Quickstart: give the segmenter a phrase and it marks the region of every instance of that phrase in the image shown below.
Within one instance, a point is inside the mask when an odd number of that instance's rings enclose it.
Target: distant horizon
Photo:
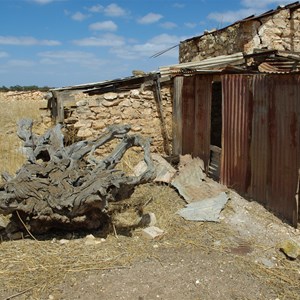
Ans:
[[[155,58],[150,58],[155,54],[177,45],[183,40],[204,34],[204,30],[219,29],[251,15],[256,15],[272,9],[276,9],[278,5],[286,5],[292,1],[268,0],[191,0],[187,1],[169,0],[119,0],[113,1],[101,0],[1,0],[0,5],[0,24],[1,28],[0,37],[0,86],[37,86],[62,87],[127,77],[132,76],[132,70],[142,70],[146,72],[157,71],[159,67],[178,63],[179,52],[177,47]]]

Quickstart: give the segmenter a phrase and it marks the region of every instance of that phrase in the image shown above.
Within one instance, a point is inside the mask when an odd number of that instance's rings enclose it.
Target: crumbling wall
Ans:
[[[215,57],[221,55],[229,55],[239,52],[252,53],[254,49],[270,49],[300,52],[300,9],[283,9],[271,15],[261,18],[237,23],[223,29],[210,32],[198,37],[184,41],[180,44],[179,51],[180,63],[202,60],[211,57]]]
[[[117,124],[127,124],[131,125],[131,132],[141,134],[152,138],[151,152],[165,153],[163,134],[163,125],[161,120],[158,102],[155,96],[155,91],[152,87],[146,88],[142,86],[140,88],[122,92],[110,92],[99,95],[90,96],[81,93],[75,96],[75,106],[70,108],[65,108],[67,115],[64,122],[67,127],[69,132],[73,131],[77,138],[84,139],[92,138],[99,135],[108,125]],[[166,85],[161,87],[161,104],[165,126],[167,132],[168,138],[167,142],[170,147],[172,134],[172,108],[171,91],[170,86]],[[107,152],[112,149],[107,148]]]

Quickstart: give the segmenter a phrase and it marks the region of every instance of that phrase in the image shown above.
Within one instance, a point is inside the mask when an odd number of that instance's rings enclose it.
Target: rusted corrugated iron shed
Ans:
[[[221,77],[222,85],[222,116],[223,120],[222,133],[222,149],[220,181],[224,184],[235,189],[242,194],[263,204],[297,227],[299,205],[296,197],[300,163],[300,74],[225,74]],[[182,130],[182,145],[177,146],[184,153],[190,153],[203,159],[207,165],[210,152],[205,145],[210,144],[210,111],[211,99],[209,95],[211,91],[212,75],[195,75],[181,79],[181,86],[177,88],[177,95],[182,95],[181,101],[177,99],[177,108],[181,108],[182,113],[177,115],[182,118]],[[178,91],[181,87],[182,93]]]
[[[223,116],[224,120],[221,177],[221,182],[264,204],[296,225],[298,218],[298,205],[295,198],[297,186],[298,169],[300,168],[300,75],[255,75],[250,76],[242,75],[224,75],[222,79],[224,93]]]

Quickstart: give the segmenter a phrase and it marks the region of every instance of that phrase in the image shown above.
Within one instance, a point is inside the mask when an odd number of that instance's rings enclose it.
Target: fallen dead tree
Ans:
[[[69,146],[64,146],[64,140],[61,125],[57,125],[42,136],[38,137],[32,133],[32,120],[22,120],[19,124],[18,135],[24,142],[27,155],[27,161],[13,178],[8,174],[1,174],[4,182],[0,187],[0,213],[4,215],[11,214],[11,219],[19,230],[24,230],[25,223],[28,230],[32,233],[44,233],[54,228],[69,230],[84,229],[98,229],[108,223],[110,218],[108,211],[109,202],[115,202],[128,198],[133,192],[137,185],[150,181],[154,174],[154,167],[150,155],[150,140],[137,135],[129,135],[130,126],[115,125],[108,127],[105,133],[95,140],[77,142]],[[139,176],[128,176],[121,171],[114,169],[129,147],[140,146],[144,152],[144,159],[148,168]],[[103,159],[99,159],[94,154],[96,150],[115,138],[122,139],[112,153]]]

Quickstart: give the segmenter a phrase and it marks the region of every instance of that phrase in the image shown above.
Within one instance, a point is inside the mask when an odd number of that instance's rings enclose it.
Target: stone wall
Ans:
[[[180,63],[202,60],[210,57],[214,57],[222,55],[229,55],[239,52],[252,53],[254,49],[270,49],[300,52],[300,8],[295,10],[289,9],[285,9],[279,10],[273,14],[268,16],[247,21],[240,22],[226,28],[207,33],[201,36],[181,42],[179,49],[179,59]]]
[[[141,87],[142,88],[117,93],[111,92],[93,96],[89,96],[82,93],[75,95],[75,107],[66,108],[66,112],[67,116],[65,122],[69,132],[75,132],[77,139],[91,139],[101,134],[109,124],[127,124],[131,125],[131,133],[139,133],[144,136],[152,137],[152,152],[164,153],[164,141],[162,131],[162,122],[160,117],[158,105],[155,99],[155,94],[152,87],[147,88]],[[161,91],[162,105],[161,105],[168,135],[168,144],[171,145],[172,129],[172,108],[171,91],[169,86],[162,86]],[[106,149],[109,151],[112,149]]]
[[[0,92],[0,98],[1,100],[14,101],[25,101],[29,100],[36,101],[43,101],[43,98],[46,93],[45,92],[37,91],[24,91],[26,92],[20,91],[10,91],[6,92]],[[45,99],[44,102],[46,102]]]

